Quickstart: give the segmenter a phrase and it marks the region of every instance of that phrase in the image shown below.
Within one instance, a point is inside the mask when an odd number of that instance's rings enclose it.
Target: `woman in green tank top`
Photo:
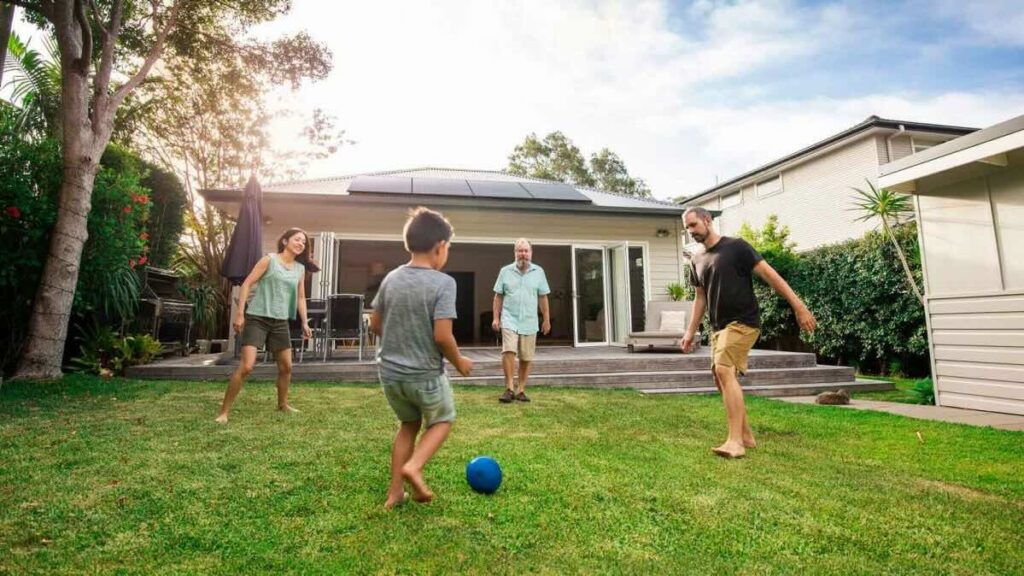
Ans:
[[[231,406],[253,368],[259,348],[265,346],[274,354],[278,366],[277,385],[278,409],[285,412],[298,412],[288,404],[287,395],[291,377],[292,356],[289,321],[298,315],[301,320],[304,339],[311,338],[306,309],[304,280],[306,270],[317,271],[316,265],[310,261],[307,233],[300,229],[293,228],[284,232],[277,241],[277,254],[269,254],[258,262],[243,283],[239,295],[240,306],[233,322],[237,337],[241,337],[241,360],[238,368],[230,378],[217,422],[226,424]],[[250,292],[255,287],[254,299],[245,306]]]

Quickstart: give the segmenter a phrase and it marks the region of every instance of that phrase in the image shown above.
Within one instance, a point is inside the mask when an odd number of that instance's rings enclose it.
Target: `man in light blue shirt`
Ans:
[[[506,389],[499,399],[503,404],[514,401],[529,402],[525,389],[531,363],[535,355],[537,333],[541,330],[545,335],[551,332],[548,297],[550,290],[543,268],[532,263],[532,248],[528,240],[521,238],[515,242],[515,262],[502,268],[494,285],[493,316],[492,330],[502,334],[502,361]],[[517,354],[519,358],[518,392],[513,383],[513,370]],[[538,307],[543,320],[538,323]]]

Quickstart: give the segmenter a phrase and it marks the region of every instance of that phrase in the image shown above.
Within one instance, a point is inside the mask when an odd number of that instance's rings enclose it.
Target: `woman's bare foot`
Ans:
[[[224,424],[228,423],[228,414],[226,413],[221,413],[215,420],[215,422],[220,424]]]
[[[745,456],[745,449],[742,443],[728,441],[720,446],[711,450],[716,454],[723,457],[732,459],[735,458],[741,458]]]
[[[296,413],[300,413],[300,411],[299,410],[294,408],[289,405],[285,405],[283,406],[279,406],[278,409],[279,411],[292,414]]]
[[[385,510],[389,510],[404,505],[408,501],[409,497],[408,493],[403,491],[402,493],[396,496],[394,495],[389,495],[384,505]]]
[[[434,494],[425,483],[423,479],[421,470],[414,469],[406,465],[402,470],[402,477],[409,483],[413,490],[412,497],[415,502],[422,503],[430,502],[433,498]]]

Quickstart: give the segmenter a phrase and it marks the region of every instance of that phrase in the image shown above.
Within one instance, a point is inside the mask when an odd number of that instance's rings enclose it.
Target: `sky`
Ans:
[[[620,155],[633,175],[645,179],[657,198],[692,194],[852,126],[872,115],[911,121],[983,127],[1024,113],[1024,14],[1019,0],[856,1],[810,2],[783,0],[748,1],[480,0],[384,0],[362,1],[294,0],[290,14],[255,31],[264,38],[305,30],[331,48],[334,66],[328,78],[291,92],[276,91],[274,101],[304,112],[318,106],[332,114],[354,144],[309,167],[308,177],[328,177],[357,172],[430,166],[495,170],[505,168],[510,151],[530,133],[564,132],[588,155],[606,146]],[[298,138],[301,120],[284,116],[273,128],[276,139]]]

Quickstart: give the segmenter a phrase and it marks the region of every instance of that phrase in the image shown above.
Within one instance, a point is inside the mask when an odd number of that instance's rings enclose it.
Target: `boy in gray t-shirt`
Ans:
[[[456,318],[456,285],[454,279],[439,271],[446,265],[453,230],[449,222],[440,213],[420,207],[411,212],[404,229],[405,247],[411,256],[410,261],[389,273],[382,282],[372,306],[371,329],[381,337],[377,357],[381,382],[386,399],[401,423],[393,445],[392,458],[392,476],[385,507],[389,509],[406,501],[404,485],[407,481],[412,489],[412,499],[418,502],[428,502],[435,496],[422,478],[423,467],[446,440],[455,417],[455,408],[451,387],[442,361],[446,357],[464,377],[469,375],[474,362],[461,355],[452,332],[452,320]],[[424,421],[427,428],[417,446],[415,441]]]

